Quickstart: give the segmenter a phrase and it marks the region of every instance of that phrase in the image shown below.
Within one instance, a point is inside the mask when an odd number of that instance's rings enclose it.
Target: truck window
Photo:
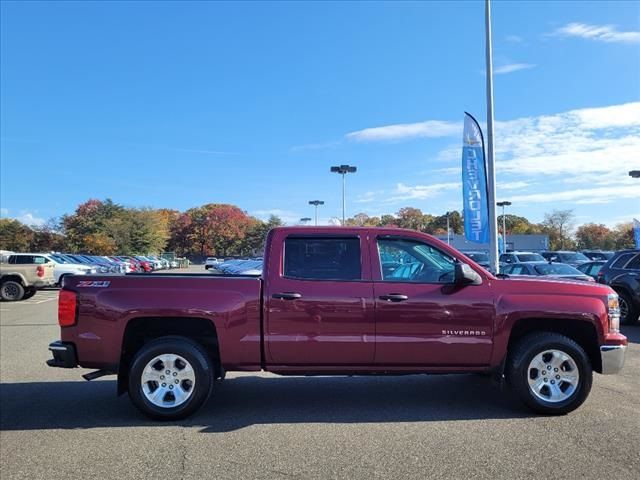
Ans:
[[[18,264],[31,264],[35,263],[34,258],[32,255],[16,255],[12,257],[12,261],[9,263]]]
[[[437,249],[421,242],[407,239],[378,239],[378,251],[383,281],[427,283],[450,283],[454,280],[455,260]],[[391,266],[389,262],[391,257],[395,264]]]
[[[284,275],[289,278],[321,280],[361,280],[361,262],[360,239],[355,237],[351,238],[332,238],[290,237],[285,240],[284,247]]]

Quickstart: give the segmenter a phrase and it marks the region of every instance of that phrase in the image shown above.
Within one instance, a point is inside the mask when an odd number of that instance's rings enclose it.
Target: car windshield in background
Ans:
[[[571,262],[579,261],[583,261],[586,262],[590,259],[583,254],[578,252],[570,252],[568,253],[563,253],[558,256],[564,261]]]
[[[555,263],[549,264],[537,265],[533,268],[542,275],[583,275],[583,273],[574,268],[568,265]]]
[[[56,254],[52,254],[51,257],[55,260],[60,263],[66,264],[70,264],[71,262],[67,259],[61,256]]]
[[[483,253],[466,253],[466,257],[467,256],[476,262],[481,263],[488,263],[489,261],[489,257],[487,254]]]
[[[516,254],[516,258],[517,257],[519,262],[530,262],[541,261],[545,261],[545,258],[539,254],[531,253],[529,254]]]

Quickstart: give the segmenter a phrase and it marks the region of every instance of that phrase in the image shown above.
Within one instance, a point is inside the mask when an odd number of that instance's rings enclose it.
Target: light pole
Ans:
[[[320,205],[324,205],[324,201],[318,200],[314,200],[307,202],[311,205],[314,205],[315,207],[315,226],[319,225],[318,224],[318,206]]]
[[[450,212],[448,211],[446,212],[447,230],[447,245],[450,245],[450,223],[449,218]]]
[[[354,173],[358,170],[356,166],[344,165],[338,166],[332,166],[330,170],[333,173],[338,173],[342,175],[342,182],[343,186],[342,193],[343,206],[342,219],[342,225],[344,226],[346,222],[346,182],[345,178],[347,173]]]
[[[300,219],[300,223],[301,221],[303,225],[306,225],[306,222],[308,222],[312,220],[310,217],[303,217]]]
[[[633,171],[629,171],[629,176],[633,178],[640,178],[640,170],[631,170]]]
[[[502,207],[502,230],[503,240],[504,252],[506,253],[507,249],[506,232],[505,208],[505,207],[510,205],[513,204],[509,201],[503,201],[501,202],[497,202],[497,206]]]

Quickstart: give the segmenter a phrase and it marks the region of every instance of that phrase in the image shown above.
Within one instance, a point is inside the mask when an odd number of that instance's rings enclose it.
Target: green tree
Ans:
[[[5,218],[0,218],[0,250],[6,250],[20,252],[24,252],[28,250],[30,245],[33,240],[34,234],[31,229],[17,220]]]
[[[397,225],[402,228],[413,229],[421,232],[426,225],[424,216],[421,210],[417,208],[409,207],[404,207],[397,212]]]

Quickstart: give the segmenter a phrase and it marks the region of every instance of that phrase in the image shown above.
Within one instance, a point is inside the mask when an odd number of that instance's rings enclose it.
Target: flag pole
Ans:
[[[486,78],[487,120],[487,162],[489,233],[489,254],[491,267],[494,273],[499,273],[497,228],[496,203],[496,182],[494,152],[494,125],[493,102],[493,79],[492,56],[491,16],[490,5],[490,0],[485,0],[485,22],[486,44]]]

